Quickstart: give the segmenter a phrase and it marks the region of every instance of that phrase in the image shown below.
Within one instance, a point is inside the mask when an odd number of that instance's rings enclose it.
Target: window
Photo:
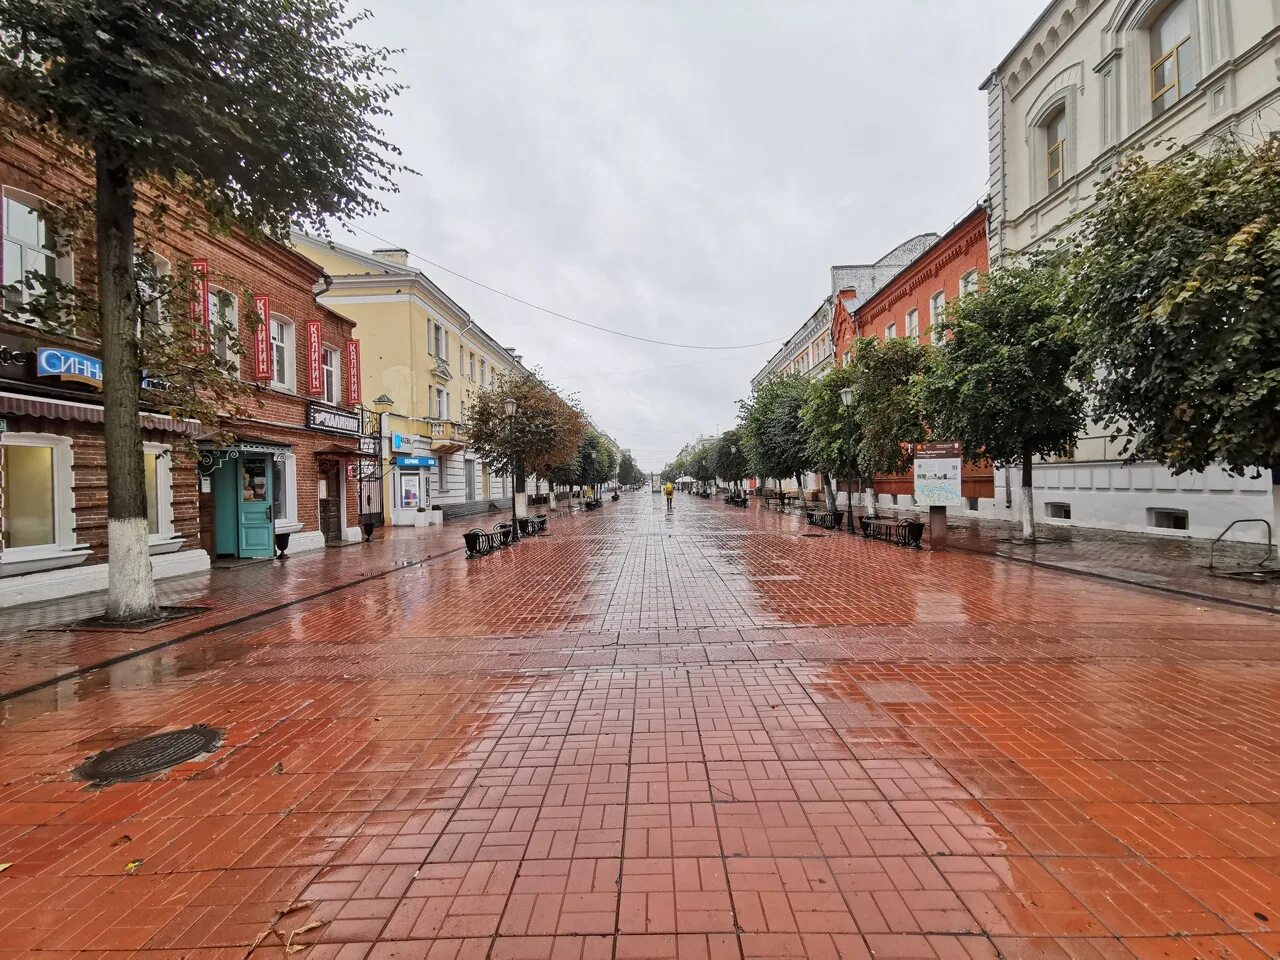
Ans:
[[[0,554],[0,562],[11,564],[34,560],[45,561],[63,555],[70,558],[75,547],[73,505],[72,445],[69,438],[49,434],[13,432],[0,434],[0,452],[3,458],[3,480],[0,489],[3,550]]]
[[[238,338],[238,311],[236,298],[227,291],[219,288],[211,287],[208,293],[208,307],[212,337],[213,351],[222,360],[230,365],[233,370],[238,370],[238,359],[231,344]]]
[[[1183,97],[1193,91],[1199,78],[1198,61],[1193,33],[1193,0],[1174,0],[1153,22],[1149,30],[1151,51],[1150,86],[1153,116],[1158,116]]]
[[[919,313],[918,309],[913,308],[906,314],[906,336],[913,339],[919,338]]]
[[[896,338],[897,334],[897,328],[895,323],[891,323],[886,328],[884,337],[886,340]]]
[[[169,261],[151,251],[148,258],[145,254],[135,257],[138,294],[142,304],[139,322],[139,335],[143,323],[155,326],[168,326],[167,319],[163,314],[163,306],[162,301],[167,279],[171,274],[171,265]]]
[[[286,318],[273,313],[270,322],[270,332],[272,367],[272,385],[287,390],[293,389],[295,373],[293,331],[293,323]]]
[[[962,277],[960,283],[960,291],[962,295],[965,295],[977,292],[979,288],[979,274],[976,269],[966,272]]]
[[[474,352],[470,352],[469,357],[469,379],[474,382],[476,379],[476,357]]]
[[[483,387],[486,383],[487,361],[482,357],[480,360],[480,383]]]
[[[435,387],[435,416],[439,419],[447,419],[447,392],[441,387]]]
[[[272,507],[275,531],[279,533],[301,530],[301,524],[297,521],[296,500],[296,458],[294,454],[286,452],[282,457],[272,457]]]
[[[56,544],[56,503],[54,449],[51,445],[5,445],[4,452],[3,477],[3,544],[6,549]]]
[[[448,360],[447,347],[447,333],[443,327],[438,323],[433,322],[433,354],[439,361],[447,364]]]
[[[845,351],[843,355],[843,364],[847,366],[852,363],[853,357],[852,351]]]
[[[933,342],[937,343],[941,341],[942,332],[940,327],[945,315],[945,291],[939,291],[930,298],[929,306],[930,318],[930,332]]]
[[[324,346],[322,353],[323,400],[327,403],[335,405],[339,404],[340,388],[340,358],[339,351],[335,348]]]
[[[440,454],[438,458],[438,490],[442,493],[448,492],[449,488],[448,483],[448,474],[449,458],[448,454]]]
[[[1065,155],[1067,136],[1067,115],[1065,105],[1053,111],[1044,122],[1046,158],[1046,174],[1048,191],[1052,192],[1062,186],[1066,177]]]
[[[403,509],[415,509],[422,505],[421,500],[420,475],[416,469],[411,472],[403,472],[399,473],[400,483],[400,498],[399,506]]]
[[[148,533],[153,536],[158,534],[160,529],[159,508],[159,498],[157,476],[157,463],[159,454],[153,453],[144,453],[144,482],[147,510]]]
[[[1047,502],[1044,504],[1045,516],[1052,519],[1071,520],[1071,504],[1064,502]]]
[[[1155,508],[1148,508],[1147,513],[1147,525],[1154,528],[1187,531],[1189,527],[1189,515],[1186,510]]]
[[[3,305],[6,310],[18,312],[42,291],[38,282],[33,290],[23,286],[24,279],[31,275],[50,280],[60,279],[69,282],[70,278],[62,268],[69,264],[69,257],[59,257],[56,250],[56,237],[44,214],[39,198],[5,189],[3,197],[3,260],[0,281],[5,287]]]
[[[163,444],[147,442],[143,444],[144,466],[144,484],[149,540],[153,543],[172,540],[174,536],[172,501],[172,481],[170,447]]]

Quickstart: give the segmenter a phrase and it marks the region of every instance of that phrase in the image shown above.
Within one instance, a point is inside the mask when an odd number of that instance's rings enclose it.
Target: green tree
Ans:
[[[1280,515],[1280,135],[1273,134],[1257,145],[1227,142],[1208,152],[1187,151],[1154,165],[1137,156],[1125,161],[1099,188],[1096,205],[1083,217],[1072,267],[1071,299],[1081,348],[1076,372],[1092,394],[1095,416],[1126,441],[1128,459],[1153,459],[1179,474],[1220,464],[1236,475],[1260,468],[1271,468],[1275,514]]]
[[[849,489],[849,524],[852,531],[853,515],[853,492],[855,481],[862,479],[858,457],[862,433],[852,405],[843,403],[842,391],[853,389],[856,369],[852,364],[834,367],[823,377],[811,382],[802,414],[806,425],[808,454],[815,468],[825,474],[829,510],[836,510],[836,499],[831,484],[831,477],[844,479]]]
[[[926,436],[925,421],[917,393],[917,382],[925,366],[926,350],[915,339],[897,338],[882,342],[873,338],[859,338],[855,344],[855,354],[852,364],[853,416],[861,435],[857,447],[857,461],[860,474],[865,480],[866,502],[868,515],[876,516],[874,477],[878,474],[899,474],[911,468],[915,443],[923,442]]]
[[[716,440],[712,457],[713,469],[716,476],[741,490],[741,483],[750,475],[750,467],[739,428],[733,428],[726,431]]]
[[[1025,264],[997,270],[986,279],[982,289],[950,302],[941,330],[950,334],[935,350],[920,385],[920,396],[934,436],[960,442],[968,462],[989,460],[1006,470],[1020,462],[1023,538],[1035,539],[1032,487],[1032,458],[1068,455],[1085,422],[1085,399],[1068,378],[1078,350],[1064,306],[1061,270],[1047,264]]]
[[[620,457],[618,471],[618,482],[625,486],[633,486],[642,483],[646,476],[640,469],[629,451],[623,450]]]
[[[561,397],[533,371],[500,377],[474,394],[468,408],[468,428],[471,444],[477,455],[496,470],[514,476],[516,495],[524,493],[526,474],[531,473],[544,477],[556,477],[560,469],[573,462],[587,429],[586,421],[575,399]],[[508,399],[516,402],[516,413],[511,417],[506,410]]]
[[[258,0],[247,4],[205,0],[0,0],[0,95],[29,113],[42,128],[82,150],[94,168],[98,320],[104,376],[104,423],[108,480],[109,618],[125,621],[149,618],[158,612],[147,543],[146,501],[139,408],[141,391],[136,226],[139,184],[157,185],[195,198],[218,226],[234,225],[283,240],[293,224],[325,231],[328,221],[366,214],[379,208],[374,191],[394,188],[393,178],[401,169],[375,123],[398,88],[387,80],[387,52],[352,41],[350,32],[364,15],[347,16],[340,0]]]
[[[699,442],[693,449],[689,459],[689,473],[699,485],[704,489],[713,484],[716,478],[716,472],[714,466],[714,441],[708,441]]]
[[[760,386],[749,400],[740,402],[740,430],[746,454],[755,474],[779,480],[793,477],[803,494],[803,474],[813,467],[808,454],[806,426],[801,413],[806,400],[809,381],[801,375],[791,374],[770,379]]]

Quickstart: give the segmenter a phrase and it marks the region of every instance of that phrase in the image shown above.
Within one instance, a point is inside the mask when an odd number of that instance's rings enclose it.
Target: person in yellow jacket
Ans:
[[[669,481],[663,486],[663,491],[666,501],[666,507],[669,512],[673,509],[673,497],[675,490],[674,485]]]

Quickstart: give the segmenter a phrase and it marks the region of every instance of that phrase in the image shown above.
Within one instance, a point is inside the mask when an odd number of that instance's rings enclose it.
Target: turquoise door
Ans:
[[[238,556],[243,557],[270,557],[274,555],[274,531],[272,478],[272,468],[270,458],[266,456],[247,456],[240,458],[240,473],[237,491],[238,501],[239,533]]]

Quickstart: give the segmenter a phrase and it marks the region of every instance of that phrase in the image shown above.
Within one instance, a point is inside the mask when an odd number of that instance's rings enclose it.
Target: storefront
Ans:
[[[277,520],[288,523],[289,479],[285,465],[291,449],[288,445],[257,438],[244,437],[224,446],[200,445],[198,456],[200,495],[201,540],[210,555],[218,559],[251,559],[272,557],[276,551]]]
[[[431,476],[438,464],[437,457],[426,455],[410,456],[400,455],[393,458],[392,481],[391,487],[394,493],[392,508],[392,521],[394,525],[422,525],[430,522],[431,494]]]

